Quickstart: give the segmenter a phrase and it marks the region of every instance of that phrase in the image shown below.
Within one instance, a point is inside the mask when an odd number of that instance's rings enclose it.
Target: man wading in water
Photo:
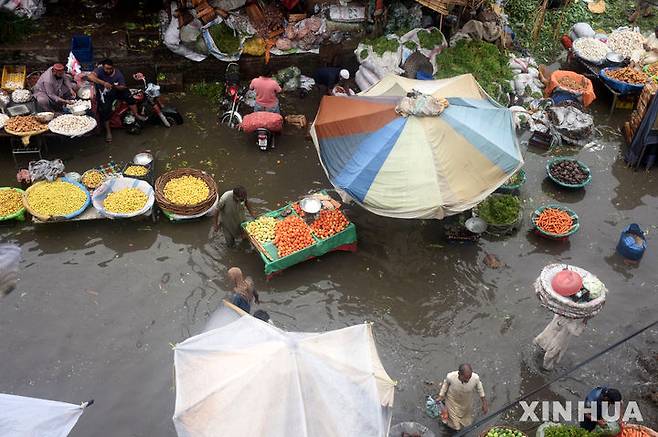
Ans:
[[[227,246],[231,247],[235,246],[235,240],[242,236],[243,232],[240,224],[245,221],[245,217],[244,210],[246,209],[252,217],[256,217],[248,202],[246,189],[240,185],[231,190],[227,191],[220,197],[216,214],[214,220],[214,232],[218,231],[221,224]]]
[[[451,428],[455,430],[459,430],[472,424],[474,419],[473,403],[474,399],[474,394],[477,393],[481,400],[483,413],[488,414],[488,405],[479,375],[473,372],[470,364],[462,364],[457,371],[448,373],[441,388],[438,399],[440,401],[444,400],[448,411],[448,418],[446,424]]]

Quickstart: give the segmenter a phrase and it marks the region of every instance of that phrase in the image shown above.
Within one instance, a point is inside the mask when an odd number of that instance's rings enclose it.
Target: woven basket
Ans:
[[[518,183],[514,184],[508,184],[509,180],[498,188],[496,191],[497,193],[510,194],[518,193],[521,187],[526,181],[527,179],[525,171],[523,169],[519,169],[515,174],[518,174],[521,179]]]
[[[598,314],[604,306],[607,295],[607,289],[604,288],[600,296],[594,300],[584,303],[577,303],[567,297],[562,296],[553,290],[551,282],[554,276],[559,272],[566,268],[577,273],[586,281],[598,280],[596,276],[585,270],[572,265],[562,264],[551,264],[544,267],[541,272],[534,285],[536,294],[540,301],[541,305],[548,309],[555,314],[568,318],[574,319],[591,318]]]
[[[211,176],[200,170],[189,168],[180,168],[166,173],[157,178],[155,185],[155,197],[158,205],[165,211],[180,215],[189,216],[198,214],[209,209],[214,204],[217,197],[217,185]],[[173,203],[164,197],[164,187],[170,180],[187,175],[197,177],[203,180],[207,185],[210,191],[208,197],[203,201],[194,205],[182,205]]]
[[[502,428],[507,429],[512,431],[516,431],[520,432],[523,436],[528,437],[528,435],[522,431],[517,428],[511,426],[503,425],[495,425],[487,428],[483,431],[480,433],[480,437],[486,437],[487,433],[493,429],[496,428]]]

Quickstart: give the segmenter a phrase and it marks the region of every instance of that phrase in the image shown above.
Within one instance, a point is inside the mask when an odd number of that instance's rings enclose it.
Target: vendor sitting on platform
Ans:
[[[111,59],[106,59],[101,62],[101,65],[88,75],[88,79],[96,84],[96,89],[98,104],[98,108],[100,119],[104,123],[106,131],[106,141],[111,143],[112,139],[110,124],[110,118],[112,113],[114,100],[122,100],[128,103],[131,111],[137,120],[146,121],[146,117],[139,115],[137,109],[136,102],[131,95],[121,71],[115,68]]]
[[[317,69],[314,75],[314,79],[317,85],[327,87],[326,94],[330,95],[337,85],[346,90],[349,89],[346,84],[346,81],[350,78],[350,74],[348,70],[337,67],[322,67]]]
[[[77,85],[65,73],[65,67],[60,63],[56,63],[45,71],[39,78],[34,88],[34,96],[38,104],[39,110],[45,112],[60,112],[65,104],[73,103],[76,95]]]

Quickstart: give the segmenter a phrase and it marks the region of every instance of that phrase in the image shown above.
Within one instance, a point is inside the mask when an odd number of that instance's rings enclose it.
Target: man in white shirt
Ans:
[[[474,412],[473,408],[474,394],[477,393],[481,400],[482,410],[484,414],[488,414],[488,406],[483,387],[478,374],[474,373],[470,364],[462,364],[457,371],[448,373],[442,385],[439,395],[438,400],[445,402],[448,413],[447,425],[454,430],[459,430],[472,424],[474,419]]]

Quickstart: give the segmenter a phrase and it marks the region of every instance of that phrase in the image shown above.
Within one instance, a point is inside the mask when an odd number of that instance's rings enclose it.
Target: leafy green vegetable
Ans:
[[[504,225],[514,223],[517,219],[521,208],[521,204],[518,197],[510,195],[496,195],[486,198],[478,207],[478,215],[487,223],[495,225]]]
[[[387,52],[397,52],[400,46],[398,40],[394,39],[389,39],[385,36],[381,36],[381,37],[373,39],[367,39],[363,41],[363,43],[372,47],[374,52],[381,56]]]
[[[221,52],[229,55],[237,52],[240,47],[240,41],[237,35],[235,35],[233,30],[224,23],[220,23],[213,26],[209,29],[210,34],[217,47]]]
[[[367,58],[368,54],[368,50],[367,49],[363,49],[360,53],[360,58],[363,59]]]
[[[447,78],[467,73],[473,74],[482,87],[492,98],[500,100],[504,91],[511,89],[509,83],[512,78],[512,72],[508,65],[508,57],[494,45],[483,41],[473,40],[469,41],[461,40],[453,47],[449,47],[436,56],[437,72],[434,77],[438,79]]]
[[[442,44],[444,40],[442,33],[437,29],[433,29],[432,31],[422,30],[417,33],[418,39],[422,48],[427,50],[431,50]]]
[[[578,426],[574,425],[559,425],[555,426],[551,426],[544,429],[544,437],[594,437],[596,434],[590,432]]]
[[[415,41],[408,41],[404,43],[404,45],[405,47],[410,50],[415,51],[418,49],[418,46]]]

